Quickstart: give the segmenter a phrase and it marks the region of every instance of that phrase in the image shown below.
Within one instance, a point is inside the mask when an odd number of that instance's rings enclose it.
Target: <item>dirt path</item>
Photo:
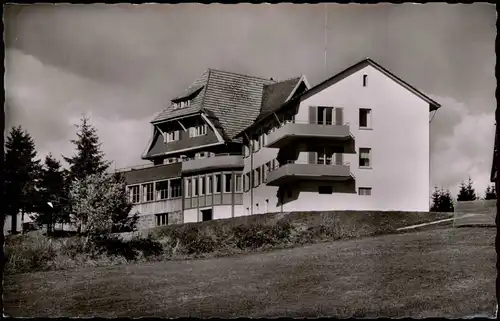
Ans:
[[[7,276],[4,295],[5,313],[14,316],[67,316],[138,317],[142,316],[175,317],[187,316],[198,317],[277,317],[281,316],[298,317],[328,316],[345,317],[355,316],[360,317],[458,317],[492,312],[495,304],[494,281],[495,276],[494,229],[483,228],[462,228],[418,232],[312,245],[299,248],[228,258],[189,261],[142,264],[61,272],[49,272]]]

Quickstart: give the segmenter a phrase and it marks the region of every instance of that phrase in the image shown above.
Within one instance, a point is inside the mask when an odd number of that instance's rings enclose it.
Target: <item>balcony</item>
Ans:
[[[294,142],[308,140],[312,138],[324,142],[333,142],[342,143],[345,141],[353,140],[348,123],[344,123],[340,125],[336,124],[330,124],[326,125],[302,122],[288,122],[273,132],[268,134],[266,147],[273,148],[282,148]]]
[[[191,158],[186,160],[182,162],[182,173],[196,172],[220,169],[241,168],[244,166],[243,160],[243,156],[240,154],[217,154],[217,155],[210,157],[198,159]]]
[[[145,202],[133,204],[131,211],[131,213],[139,212],[140,215],[146,215],[164,213],[168,213],[178,211],[182,211],[182,197],[173,198],[162,200],[158,200],[149,202]]]
[[[289,161],[288,163],[281,166],[276,169],[269,172],[267,176],[266,184],[270,186],[279,186],[301,180],[336,181],[345,181],[350,179],[354,179],[350,171],[350,167],[349,163],[335,164],[313,164],[305,162]]]

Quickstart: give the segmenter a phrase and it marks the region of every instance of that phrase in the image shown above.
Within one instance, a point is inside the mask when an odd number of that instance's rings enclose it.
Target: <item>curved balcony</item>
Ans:
[[[288,163],[281,166],[276,169],[269,172],[267,176],[266,184],[270,186],[279,186],[301,180],[339,181],[344,181],[355,178],[350,171],[350,163],[330,164],[314,164],[306,162],[289,161]]]
[[[326,124],[328,125],[303,122],[287,122],[281,127],[277,129],[273,132],[268,134],[266,147],[273,148],[281,148],[289,145],[295,142],[313,139],[316,141],[340,143],[355,139],[350,132],[350,128],[348,123],[336,124]]]
[[[244,164],[243,159],[243,155],[239,154],[217,154],[215,156],[197,159],[193,158],[189,158],[182,162],[182,168],[181,170],[183,174],[186,173],[204,171],[220,169],[243,168]]]

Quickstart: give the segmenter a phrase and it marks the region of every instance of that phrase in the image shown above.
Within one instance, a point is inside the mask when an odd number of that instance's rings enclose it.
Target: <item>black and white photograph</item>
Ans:
[[[497,163],[495,48],[497,13],[493,3],[452,4],[444,3],[312,4],[264,3],[30,4],[4,4],[5,101],[3,227],[4,236],[3,315],[10,317],[43,317],[274,318],[278,317],[389,318],[497,318],[496,271]]]

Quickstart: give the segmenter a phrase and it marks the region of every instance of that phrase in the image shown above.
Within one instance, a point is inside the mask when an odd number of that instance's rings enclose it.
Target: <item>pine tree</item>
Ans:
[[[435,212],[439,212],[440,210],[441,192],[436,185],[434,188],[434,191],[432,195],[432,202],[431,211]]]
[[[63,169],[61,167],[60,163],[50,154],[45,158],[45,162],[41,177],[41,181],[42,189],[39,191],[42,197],[42,201],[40,205],[40,210],[35,220],[40,224],[47,225],[48,229],[48,232],[52,231],[52,227],[54,223],[68,221],[68,199],[66,181]],[[52,206],[48,205],[49,201]]]
[[[490,200],[497,199],[496,190],[494,185],[490,185],[486,188],[485,195],[485,200]]]
[[[431,211],[436,212],[452,212],[454,211],[454,207],[453,200],[451,194],[449,190],[444,191],[444,189],[439,189],[435,187],[432,197],[432,202]]]
[[[444,191],[446,192],[442,191],[441,195],[440,204],[441,212],[453,212],[454,210],[454,204],[453,199],[449,190]]]
[[[82,116],[80,125],[75,125],[78,130],[76,140],[71,140],[72,143],[76,145],[77,154],[72,157],[64,157],[64,160],[70,164],[68,180],[72,181],[75,179],[82,179],[93,174],[103,174],[109,167],[111,162],[104,161],[104,154],[101,150],[101,144],[97,135],[97,131],[89,122],[89,118]]]
[[[473,183],[470,177],[469,178],[467,184],[466,183],[462,181],[460,185],[460,189],[458,194],[457,197],[457,201],[473,201],[477,199],[476,192],[475,194],[475,190],[473,187]]]
[[[38,182],[41,170],[40,161],[36,159],[36,155],[35,144],[30,134],[20,126],[12,128],[7,139],[5,146],[5,179],[4,183],[5,195],[5,207],[6,213],[12,217],[11,233],[17,233],[17,216],[20,211],[23,217],[25,213],[30,213],[38,210],[39,200],[39,193],[37,192]]]

